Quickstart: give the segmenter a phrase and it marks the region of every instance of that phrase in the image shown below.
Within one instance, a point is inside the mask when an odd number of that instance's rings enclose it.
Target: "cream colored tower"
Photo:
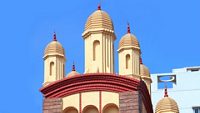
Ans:
[[[44,82],[43,84],[44,86],[54,81],[59,80],[64,78],[65,72],[65,61],[66,61],[64,49],[61,44],[57,41],[55,32],[54,34],[54,38],[53,41],[48,44],[45,49],[44,58],[43,56],[44,62]]]
[[[151,94],[151,85],[152,81],[150,75],[149,69],[143,64],[142,59],[140,56],[140,75],[142,79],[143,79],[146,84],[149,91],[150,96]]]
[[[130,26],[128,24],[127,32],[128,33],[124,35],[121,39],[119,45],[118,53],[119,57],[119,74],[121,75],[125,75],[135,77],[137,78],[141,77],[139,76],[140,72],[140,64],[139,60],[141,52],[140,54],[140,48],[139,43],[136,37],[132,34],[131,34],[130,30]]]
[[[115,37],[113,24],[112,21],[109,16],[106,12],[102,11],[100,6],[98,6],[98,10],[96,11],[88,17],[88,19],[85,25],[85,30],[82,35],[84,39],[85,45],[85,73],[114,73],[114,52],[113,54],[114,46],[114,41],[116,37]]]

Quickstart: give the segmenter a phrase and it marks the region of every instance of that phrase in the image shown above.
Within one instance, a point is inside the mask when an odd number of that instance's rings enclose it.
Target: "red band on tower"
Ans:
[[[53,40],[56,41],[57,41],[56,34],[54,31]]]
[[[76,71],[74,62],[72,66],[72,71]]]
[[[98,10],[101,10],[101,5],[99,3],[98,8]]]
[[[131,33],[130,28],[129,22],[127,25],[127,33]]]
[[[165,87],[164,97],[168,97],[167,87],[166,89]]]

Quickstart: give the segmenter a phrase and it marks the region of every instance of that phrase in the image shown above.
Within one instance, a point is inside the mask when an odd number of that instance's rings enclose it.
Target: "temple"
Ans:
[[[72,71],[67,74],[65,72],[66,58],[65,51],[63,47],[56,37],[56,32],[53,36],[53,40],[46,46],[44,53],[44,80],[42,88],[40,90],[42,93],[44,98],[43,101],[43,113],[153,113],[153,109],[151,99],[151,81],[150,73],[148,69],[142,61],[140,45],[135,35],[131,33],[131,28],[129,24],[127,26],[127,31],[124,35],[120,40],[117,52],[118,52],[119,74],[114,70],[115,65],[114,60],[114,41],[116,40],[116,36],[114,30],[114,26],[111,18],[106,12],[102,10],[101,6],[99,5],[96,11],[95,11],[89,16],[85,25],[85,28],[82,34],[83,40],[84,41],[85,59],[84,73],[79,73],[75,68],[75,64],[72,65]],[[159,110],[159,105],[157,110],[156,108],[156,113],[163,113],[159,111],[163,106]],[[178,113],[178,111],[170,112],[171,113]],[[169,97],[165,97],[164,99],[168,98],[169,101]]]

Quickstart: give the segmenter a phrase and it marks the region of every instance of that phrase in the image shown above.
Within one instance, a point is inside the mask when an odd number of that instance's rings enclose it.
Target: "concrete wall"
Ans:
[[[189,69],[187,72],[187,68],[183,68],[179,69],[173,69],[173,72],[171,73],[165,73],[151,74],[152,81],[153,81],[151,85],[152,97],[152,101],[154,109],[155,110],[156,105],[159,100],[164,97],[164,90],[160,89],[158,89],[157,76],[172,75],[176,74],[177,83],[175,84],[173,84],[173,88],[169,88],[168,91],[168,93],[169,97],[173,98],[177,103],[178,104],[180,113],[193,113],[193,111],[192,107],[196,106],[200,106],[200,98],[199,100],[200,94],[200,70],[198,71],[191,72]]]

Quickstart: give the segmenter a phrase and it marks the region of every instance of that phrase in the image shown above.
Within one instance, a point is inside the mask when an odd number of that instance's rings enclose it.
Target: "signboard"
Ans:
[[[157,77],[158,89],[171,88],[173,88],[173,85],[177,83],[176,79],[176,75],[158,75]]]

